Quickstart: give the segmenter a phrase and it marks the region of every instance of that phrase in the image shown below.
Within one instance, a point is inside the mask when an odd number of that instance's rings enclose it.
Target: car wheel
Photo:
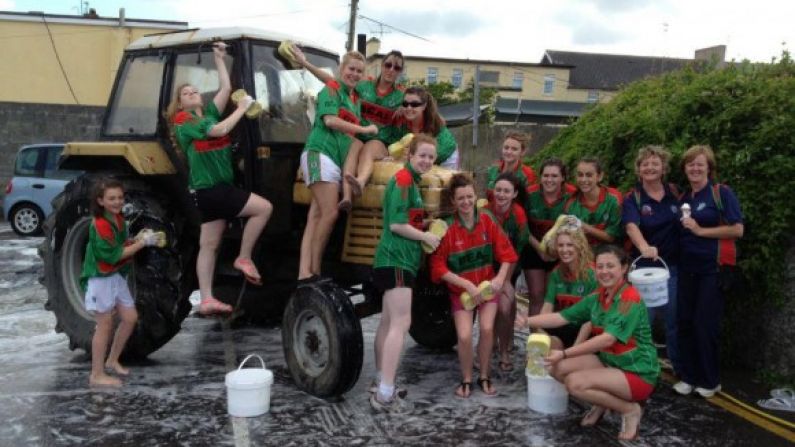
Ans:
[[[17,204],[12,210],[10,214],[10,223],[12,228],[15,233],[21,236],[29,236],[40,235],[42,232],[42,226],[44,219],[43,213],[39,207],[31,203]]]

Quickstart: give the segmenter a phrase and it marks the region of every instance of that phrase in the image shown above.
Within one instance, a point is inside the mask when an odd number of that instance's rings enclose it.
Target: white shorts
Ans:
[[[340,183],[342,179],[340,167],[335,164],[328,156],[320,152],[314,151],[305,151],[301,154],[300,165],[302,170],[304,183],[308,186],[316,182],[325,182]]]
[[[446,160],[439,165],[441,167],[453,170],[459,170],[459,151],[457,148]]]
[[[85,298],[85,302],[86,310],[92,313],[107,313],[113,310],[117,304],[125,307],[134,308],[135,304],[128,287],[127,282],[120,274],[116,273],[107,277],[95,277],[89,278]]]

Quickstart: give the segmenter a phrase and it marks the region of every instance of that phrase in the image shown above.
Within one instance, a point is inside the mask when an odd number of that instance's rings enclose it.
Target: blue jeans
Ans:
[[[665,324],[665,333],[667,357],[671,362],[675,373],[679,375],[681,371],[681,361],[678,348],[677,323],[677,304],[678,274],[676,266],[669,266],[669,270],[670,276],[668,280],[668,301],[666,305],[655,307],[648,307],[647,310],[650,325],[654,325],[653,324],[658,315],[663,315]]]

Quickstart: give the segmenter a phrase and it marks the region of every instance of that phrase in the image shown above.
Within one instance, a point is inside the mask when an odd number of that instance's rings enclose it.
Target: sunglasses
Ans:
[[[387,69],[393,70],[398,72],[402,71],[403,67],[400,65],[394,64],[390,62],[385,62],[383,66]]]
[[[415,102],[403,101],[402,104],[403,107],[417,108],[422,106],[426,104],[423,102],[417,101]]]

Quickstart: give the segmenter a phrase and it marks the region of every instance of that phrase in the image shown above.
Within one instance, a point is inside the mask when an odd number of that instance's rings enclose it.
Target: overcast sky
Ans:
[[[383,50],[398,49],[409,55],[538,62],[546,49],[665,57],[692,58],[695,49],[722,44],[727,45],[727,59],[768,62],[795,43],[795,2],[787,0],[579,0],[539,1],[521,0],[359,0],[359,15],[382,22],[386,27],[361,17],[357,19],[356,32],[381,38]],[[188,21],[191,27],[208,27],[238,25],[264,28],[320,43],[329,48],[344,51],[350,0],[89,0],[88,7],[95,8],[100,16],[117,17],[119,8],[124,7],[128,18]],[[56,14],[78,14],[80,0],[0,0],[0,10],[25,12],[33,10]]]

